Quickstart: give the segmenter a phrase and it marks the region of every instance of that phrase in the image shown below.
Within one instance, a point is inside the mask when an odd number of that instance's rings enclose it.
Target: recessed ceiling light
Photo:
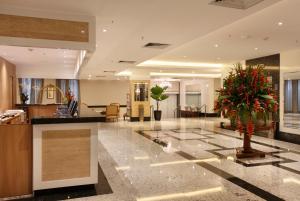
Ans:
[[[283,24],[283,22],[278,22],[278,26],[282,26]]]
[[[216,47],[216,48],[220,46],[217,44],[215,44],[214,47]]]
[[[85,32],[85,30],[81,30],[81,33],[84,34]]]
[[[93,75],[89,74],[88,77],[91,77]]]
[[[183,56],[183,58],[187,58],[187,56]]]
[[[132,75],[132,72],[125,70],[126,71],[122,71],[116,74],[116,76],[128,76]]]
[[[178,67],[180,68],[184,66],[191,67],[196,67],[194,68],[203,67],[209,68],[207,67],[217,68],[221,68],[225,65],[217,63],[207,63],[189,62],[182,62],[172,61],[154,60],[150,60],[143,62],[137,65],[138,66],[147,66],[151,67],[156,66],[163,66]]]
[[[203,74],[187,73],[164,73],[150,72],[150,76],[164,76],[181,77],[197,77],[214,78],[220,78],[221,76],[221,74]]]
[[[259,49],[257,47],[253,49],[257,51]]]
[[[102,32],[107,32],[107,29],[103,29]]]

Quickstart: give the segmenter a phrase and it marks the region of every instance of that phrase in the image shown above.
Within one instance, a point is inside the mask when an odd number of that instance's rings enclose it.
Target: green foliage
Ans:
[[[159,102],[164,100],[168,98],[169,96],[165,94],[164,94],[168,87],[167,86],[165,87],[161,87],[157,85],[151,88],[151,96],[155,101],[156,99],[157,105],[157,110],[159,110]]]

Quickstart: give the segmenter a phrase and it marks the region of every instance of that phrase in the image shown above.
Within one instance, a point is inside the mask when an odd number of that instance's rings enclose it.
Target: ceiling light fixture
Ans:
[[[119,76],[128,76],[132,75],[132,72],[128,71],[124,70],[126,71],[122,71],[114,75]]]
[[[183,66],[190,67],[205,67],[222,68],[223,66],[223,64],[215,63],[207,63],[189,62],[183,62],[171,61],[153,60],[150,60],[143,62],[137,65],[138,66],[172,66],[185,67]]]
[[[102,32],[107,32],[107,29],[103,29]]]
[[[278,22],[278,26],[282,26],[283,24],[283,22]]]
[[[85,32],[85,30],[81,30],[81,33],[84,34]]]
[[[253,49],[257,51],[259,49],[257,47]]]
[[[187,73],[162,73],[154,72],[150,72],[150,76],[161,76],[178,77],[196,77],[213,78],[220,78],[221,76],[221,74],[203,74]]]
[[[220,46],[217,44],[215,44],[214,47],[216,47],[216,48]]]

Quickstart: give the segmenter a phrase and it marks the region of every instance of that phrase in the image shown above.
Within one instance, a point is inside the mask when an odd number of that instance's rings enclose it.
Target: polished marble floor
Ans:
[[[250,201],[259,200],[300,200],[300,146],[298,145],[274,140],[257,136],[252,137],[252,148],[267,152],[266,158],[248,159],[238,160],[235,156],[235,148],[242,145],[242,140],[238,133],[217,128],[218,119],[208,118],[206,119],[176,119],[158,122],[122,122],[101,124],[99,139],[99,162],[112,189],[113,193],[104,195],[81,198],[83,200],[130,200],[145,201],[164,200],[177,201],[181,200],[188,201],[221,201],[246,200]]]
[[[300,114],[298,113],[285,113],[284,116],[284,126],[288,128],[299,129],[299,133],[300,131]]]

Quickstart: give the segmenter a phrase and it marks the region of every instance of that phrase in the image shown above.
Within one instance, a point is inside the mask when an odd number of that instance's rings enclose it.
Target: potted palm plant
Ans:
[[[217,91],[219,93],[215,108],[216,111],[236,122],[236,126],[241,136],[243,133],[243,147],[238,149],[236,154],[238,158],[251,157],[257,156],[264,157],[264,153],[260,151],[251,148],[251,137],[255,131],[258,121],[262,118],[266,122],[271,113],[276,113],[278,110],[278,105],[277,98],[271,84],[268,79],[263,65],[253,66],[247,66],[244,70],[241,64],[237,64],[235,67],[224,80],[223,84],[223,88]],[[273,121],[273,125],[275,125]]]
[[[157,85],[151,88],[151,96],[156,102],[157,108],[154,112],[154,117],[156,121],[160,121],[161,120],[161,116],[162,112],[163,111],[159,110],[159,102],[164,100],[168,98],[168,95],[165,94],[165,90],[166,91],[168,87],[167,86],[165,87],[161,87]]]

